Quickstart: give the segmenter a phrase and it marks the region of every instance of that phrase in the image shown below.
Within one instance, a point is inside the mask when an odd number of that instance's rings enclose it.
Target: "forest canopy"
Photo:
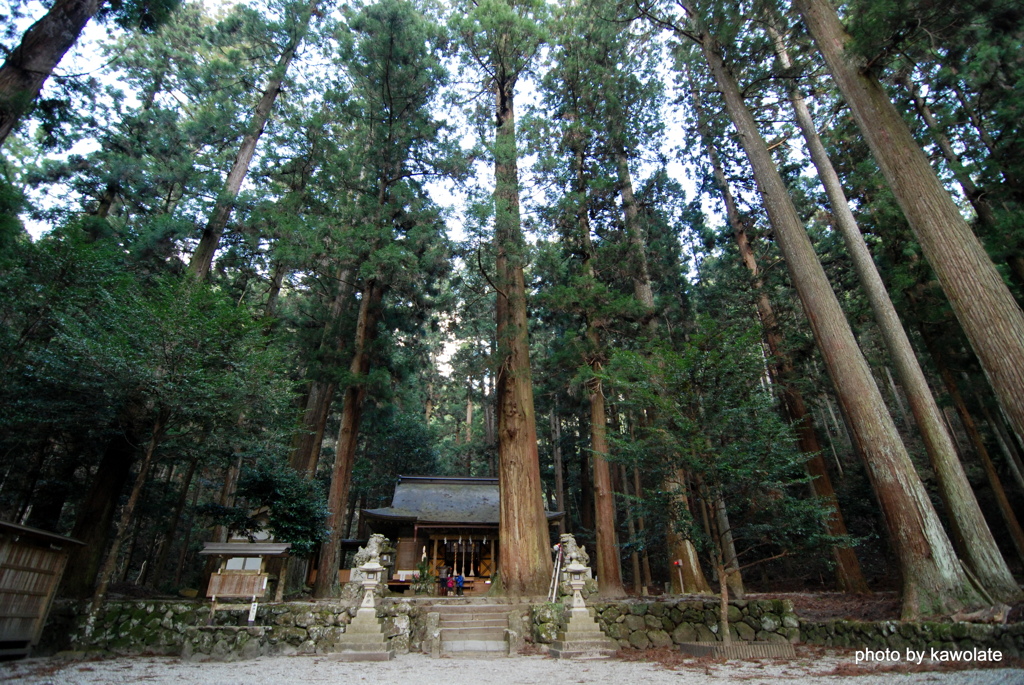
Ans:
[[[267,529],[320,569],[343,563],[342,540],[365,535],[360,510],[388,505],[398,475],[491,476],[502,481],[500,574],[508,591],[542,594],[552,570],[546,510],[566,512],[561,526],[593,549],[601,595],[763,588],[901,589],[904,617],[945,614],[1020,597],[1024,534],[1015,512],[1024,511],[1024,129],[1024,10],[1000,0],[943,5],[924,1],[543,0],[178,2],[9,2],[0,86],[0,518],[82,539],[62,593],[99,601],[126,582],[163,593],[202,583],[201,544]],[[294,579],[290,592],[336,595],[334,574],[321,573],[311,588]]]

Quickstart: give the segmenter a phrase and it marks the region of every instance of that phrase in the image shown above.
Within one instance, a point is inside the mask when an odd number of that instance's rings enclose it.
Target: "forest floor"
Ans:
[[[363,663],[342,662],[327,656],[265,657],[243,662],[196,663],[172,657],[141,657],[88,661],[70,661],[49,657],[0,664],[0,682],[22,685],[112,685],[142,683],[149,685],[251,685],[255,683],[300,683],[307,685],[348,683],[358,685],[403,685],[416,682],[449,685],[562,685],[574,684],[617,685],[640,682],[646,685],[706,685],[710,683],[742,683],[746,685],[776,685],[778,681],[796,685],[1024,685],[1024,670],[1019,663],[1009,668],[963,669],[946,665],[856,664],[854,652],[799,647],[796,660],[721,661],[687,658],[672,650],[631,653],[627,658],[602,661],[559,661],[543,656],[523,656],[515,658],[431,658],[418,654],[402,655],[389,662]]]
[[[861,595],[838,592],[786,592],[784,593],[747,593],[747,599],[787,599],[793,601],[795,613],[802,619],[812,621],[823,621],[835,619],[866,621],[900,620],[900,598],[897,592],[876,592],[866,595]]]
[[[901,604],[899,594],[891,590],[864,595],[850,594],[839,592],[824,592],[748,593],[747,599],[788,599],[793,602],[795,613],[802,619],[810,621],[826,621],[836,619],[860,621],[873,621],[900,620]],[[1024,622],[1024,601],[1013,604],[1007,616],[1007,623]]]

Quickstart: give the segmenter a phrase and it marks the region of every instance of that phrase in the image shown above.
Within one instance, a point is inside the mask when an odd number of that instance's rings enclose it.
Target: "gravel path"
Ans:
[[[118,658],[100,661],[69,661],[47,657],[0,664],[0,682],[23,685],[136,684],[258,685],[264,683],[318,685],[573,685],[577,683],[607,685],[699,685],[741,682],[745,685],[775,685],[779,680],[791,685],[914,685],[1024,685],[1024,669],[1016,668],[905,673],[875,670],[886,666],[855,667],[851,654],[818,655],[789,661],[711,663],[689,660],[672,670],[658,663],[620,660],[561,662],[545,657],[435,659],[412,653],[383,663],[351,663],[336,661],[327,656],[266,657],[244,662],[193,663],[165,657]]]

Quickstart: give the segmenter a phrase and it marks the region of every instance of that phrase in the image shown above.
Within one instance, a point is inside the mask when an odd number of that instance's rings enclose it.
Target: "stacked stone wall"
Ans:
[[[1004,658],[1008,657],[1019,658],[1024,657],[1024,623],[1001,625],[971,623],[915,622],[906,623],[894,621],[870,622],[835,620],[831,621],[801,621],[803,642],[823,646],[878,650],[891,649],[905,653],[905,649],[947,651],[982,650],[991,649],[1000,651]]]
[[[1007,625],[931,622],[906,623],[895,621],[867,622],[836,620],[823,622],[801,620],[796,614],[791,600],[734,600],[729,603],[729,628],[733,641],[787,642],[856,649],[931,650],[997,649],[1006,657],[1024,657],[1024,623]],[[589,607],[605,634],[617,641],[621,649],[634,650],[671,647],[686,642],[713,642],[723,640],[719,619],[720,606],[717,600],[681,599],[655,602],[590,602]],[[536,605],[532,609],[533,639],[539,644],[550,644],[566,626],[567,613],[563,603]]]
[[[210,614],[209,602],[139,601],[110,601],[97,619],[91,638],[81,638],[84,606],[78,603],[62,603],[54,607],[36,654],[43,655],[64,651],[90,651],[120,655],[156,654],[161,655],[180,655],[186,658],[227,660],[268,655],[320,654],[335,651],[337,640],[358,609],[356,602],[289,602],[259,604],[253,627],[247,625],[249,605],[238,605],[238,610],[216,612],[213,625],[207,625]],[[418,651],[425,632],[425,609],[406,601],[389,599],[382,601],[376,610],[385,634],[397,654]]]
[[[617,641],[621,649],[641,649],[670,647],[685,642],[721,640],[719,620],[720,606],[718,600],[677,600],[650,602],[625,601],[612,603],[590,602],[589,607],[604,633]],[[800,623],[789,600],[737,600],[730,603],[728,610],[731,635],[735,640],[796,643],[800,641]],[[538,643],[547,644],[555,640],[558,632],[565,629],[566,615],[562,604],[546,604],[533,607],[534,638]]]
[[[254,627],[246,626],[248,605],[239,605],[239,611],[217,611],[214,626],[207,626],[210,603],[199,601],[111,601],[103,608],[89,640],[79,638],[84,606],[77,603],[58,603],[54,608],[35,654],[45,655],[68,650],[130,655],[141,654],[178,655],[194,659],[239,659],[265,655],[330,653],[358,607],[354,601],[268,603],[259,605]],[[1006,657],[1024,658],[1024,623],[1005,625],[929,622],[800,621],[789,600],[730,601],[729,620],[733,640],[803,643],[852,649],[947,650],[996,649]],[[680,599],[654,602],[591,602],[590,609],[603,631],[623,649],[669,648],[684,642],[721,641],[718,600]],[[381,600],[376,612],[395,653],[431,652],[432,640],[427,605],[398,598]],[[527,626],[528,638],[539,644],[551,644],[566,627],[568,614],[564,604],[533,604]]]

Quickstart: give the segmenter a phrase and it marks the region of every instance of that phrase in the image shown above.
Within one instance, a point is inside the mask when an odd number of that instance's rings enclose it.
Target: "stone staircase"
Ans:
[[[473,602],[469,603],[439,603],[432,606],[429,611],[439,613],[439,631],[440,653],[450,656],[507,656],[510,651],[508,632],[510,625],[509,614],[522,612],[526,606],[492,602]]]
[[[559,633],[558,638],[549,646],[549,655],[559,659],[608,659],[615,655],[618,649],[618,645],[603,633],[599,625],[586,608],[573,608],[571,612],[566,630]]]

